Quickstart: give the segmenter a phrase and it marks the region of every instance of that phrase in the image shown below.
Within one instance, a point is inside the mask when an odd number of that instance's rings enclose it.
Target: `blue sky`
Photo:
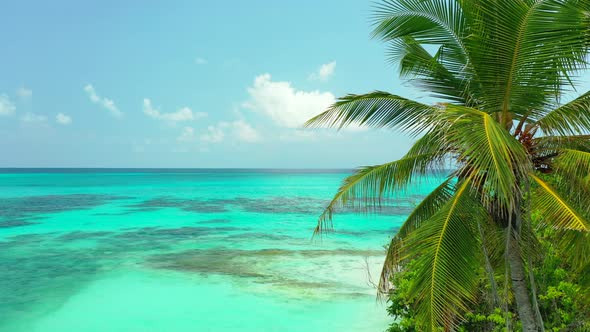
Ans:
[[[247,1],[224,2],[202,1],[19,1],[3,1],[0,5],[0,37],[4,45],[0,58],[0,167],[224,167],[343,168],[380,163],[398,158],[409,148],[411,140],[400,134],[382,131],[350,130],[337,133],[333,130],[302,130],[298,127],[308,117],[319,112],[336,97],[349,93],[361,93],[379,89],[414,98],[422,95],[398,79],[397,70],[386,62],[384,45],[369,38],[371,3],[367,1]]]
[[[0,36],[5,46],[0,54],[0,107],[4,110],[0,116],[0,167],[348,167],[378,163],[399,157],[409,146],[410,139],[387,132],[351,131],[337,133],[332,130],[304,131],[295,127],[309,115],[316,113],[335,97],[351,92],[366,92],[375,89],[412,92],[401,87],[395,69],[386,64],[383,45],[369,39],[371,4],[363,1],[250,1],[246,2],[178,1],[21,1],[2,2]]]

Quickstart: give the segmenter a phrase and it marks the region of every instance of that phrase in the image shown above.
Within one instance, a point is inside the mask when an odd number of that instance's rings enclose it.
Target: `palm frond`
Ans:
[[[333,214],[339,207],[352,204],[367,210],[378,207],[383,197],[391,194],[395,191],[404,189],[411,181],[415,175],[440,170],[445,156],[448,152],[440,135],[428,134],[418,140],[405,156],[396,161],[380,165],[364,167],[359,169],[352,175],[344,179],[341,186],[318,220],[314,235],[319,235],[322,231],[331,229],[332,225],[331,221]]]
[[[467,58],[467,50],[463,44],[463,39],[466,33],[466,22],[461,8],[458,2],[441,0],[415,1],[396,1],[386,0],[376,8],[374,17],[376,24],[372,34],[386,41],[409,36],[422,44],[437,45],[453,45],[462,52],[463,57]]]
[[[587,6],[575,1],[552,0],[519,1],[507,0],[479,1],[480,13],[477,18],[477,23],[472,24],[471,37],[466,42],[473,65],[478,74],[475,78],[482,106],[488,113],[501,112],[503,125],[510,126],[513,118],[526,115],[532,110],[545,109],[553,104],[557,96],[570,81],[570,75],[585,67],[585,55],[589,46]]]
[[[311,119],[306,122],[305,127],[319,127],[323,126],[336,127],[340,129],[350,125],[356,125],[379,128],[396,128],[413,132],[417,134],[423,131],[428,127],[429,119],[437,111],[436,107],[430,106],[395,95],[380,91],[376,91],[362,95],[348,95],[341,98],[327,110]]]
[[[468,82],[470,77],[474,74],[474,69],[470,64],[470,56],[465,41],[469,33],[468,28],[470,10],[463,11],[464,6],[471,8],[468,2],[462,1],[432,0],[415,1],[397,0],[390,0],[378,5],[375,11],[375,26],[372,35],[391,44],[391,51],[398,54],[407,53],[407,49],[404,49],[409,39],[414,44],[437,46],[439,50],[436,56],[437,68],[438,73],[446,72],[463,82]],[[444,87],[444,82],[437,83],[435,80],[425,79],[421,82],[430,87],[436,86],[441,96],[449,96],[452,92]],[[454,95],[462,93],[466,89],[455,91]],[[457,82],[447,81],[446,83],[456,84]]]
[[[531,203],[532,209],[538,211],[542,217],[542,224],[560,230],[574,230],[588,232],[590,231],[590,224],[583,216],[567,199],[548,183],[532,173],[528,175],[538,186],[536,193],[532,196]]]
[[[585,151],[590,151],[590,135],[576,135],[562,136],[556,135],[558,136],[543,136],[535,138],[532,140],[534,147],[536,151],[549,151],[556,152],[561,149],[571,149]]]
[[[484,191],[482,197],[484,204],[488,205],[492,199],[496,200],[506,207],[512,207],[514,202],[514,196],[521,192],[516,179],[527,173],[532,167],[524,147],[505,129],[488,114],[471,108],[448,105],[445,112],[440,114],[444,121],[446,128],[440,128],[444,133],[449,145],[453,147],[458,154],[457,158],[463,165],[461,172],[473,179],[474,185]]]
[[[559,135],[563,136],[576,135],[585,135],[590,133],[590,91],[589,91],[575,99],[551,111],[541,115],[535,124],[545,133],[549,135]]]
[[[571,149],[559,149],[560,153],[555,162],[557,167],[558,171],[577,178],[582,179],[587,178],[590,174],[590,152]]]
[[[460,105],[470,105],[473,99],[470,92],[464,72],[453,73],[445,67],[445,59],[446,53],[442,45],[434,56],[410,36],[392,40],[389,44],[388,56],[391,63],[399,63],[400,76],[410,78],[409,82],[418,87],[431,94],[431,96],[456,103]]]
[[[468,310],[468,303],[473,300],[474,291],[478,278],[478,268],[481,256],[478,232],[475,229],[476,225],[473,220],[486,215],[485,209],[479,202],[470,197],[470,184],[468,180],[458,185],[454,195],[446,204],[425,223],[413,232],[408,240],[408,244],[404,246],[404,253],[417,260],[417,270],[410,289],[411,294],[415,294],[416,301],[414,303],[419,330],[428,331],[438,331],[440,327],[452,328],[464,312]]]
[[[580,273],[587,273],[588,269],[590,266],[590,232],[582,232],[570,230],[557,232],[557,237],[558,239],[557,244],[560,250],[564,253],[563,258],[566,261],[571,265],[573,270]]]
[[[454,190],[453,177],[449,177],[437,187],[416,206],[395,235],[390,241],[380,277],[379,288],[380,292],[385,293],[390,290],[390,278],[400,265],[403,258],[401,252],[404,241],[408,236],[425,222],[431,218],[443,206],[452,198]]]

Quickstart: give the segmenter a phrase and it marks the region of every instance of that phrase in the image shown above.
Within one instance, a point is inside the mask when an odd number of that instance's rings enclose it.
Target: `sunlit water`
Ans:
[[[383,331],[389,322],[384,305],[376,302],[374,287],[384,255],[384,246],[412,208],[433,184],[429,182],[393,200],[376,216],[359,215],[346,210],[335,216],[335,232],[320,241],[309,241],[318,216],[347,173],[343,171],[270,171],[208,170],[186,171],[76,171],[16,173],[4,170],[0,177],[0,332],[40,331],[171,331]]]

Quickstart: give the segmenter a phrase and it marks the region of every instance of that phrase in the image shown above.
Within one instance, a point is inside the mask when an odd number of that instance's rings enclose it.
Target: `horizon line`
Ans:
[[[162,172],[165,173],[175,173],[206,172],[217,173],[225,171],[232,172],[255,172],[260,171],[272,173],[272,172],[281,173],[293,172],[306,173],[323,173],[353,172],[363,166],[352,168],[249,168],[245,167],[239,168],[226,167],[210,168],[194,168],[172,167],[0,167],[0,174],[29,173],[77,173],[106,172],[110,173],[125,172],[132,172],[139,173],[143,172],[150,173]],[[441,169],[435,170],[427,173],[443,173],[451,169]]]

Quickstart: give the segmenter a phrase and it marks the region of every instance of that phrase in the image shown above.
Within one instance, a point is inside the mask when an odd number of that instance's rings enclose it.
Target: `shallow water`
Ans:
[[[320,242],[310,240],[317,217],[347,173],[343,171],[203,170],[149,171],[135,170],[105,171],[98,170],[18,172],[6,170],[0,176],[0,331],[130,331],[382,331],[389,322],[384,306],[376,302],[372,283],[376,281],[384,255],[383,247],[411,209],[437,180],[427,182],[387,203],[377,216],[360,215],[344,210],[334,218],[335,231]]]

